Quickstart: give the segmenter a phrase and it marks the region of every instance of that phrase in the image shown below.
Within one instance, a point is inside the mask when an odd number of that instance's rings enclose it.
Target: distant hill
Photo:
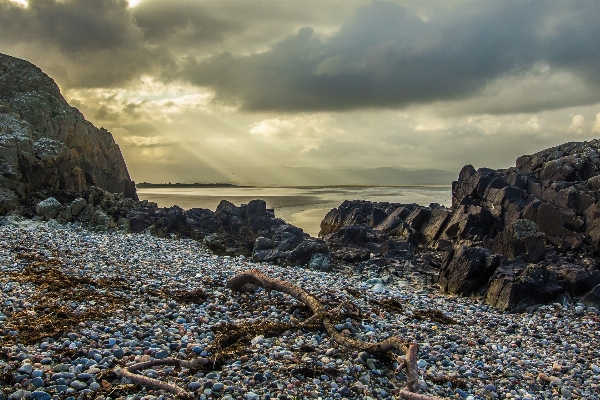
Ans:
[[[227,169],[231,182],[238,184],[258,186],[319,186],[352,185],[420,185],[451,184],[452,181],[457,179],[457,172],[433,169],[413,170],[396,167],[387,167],[368,169],[323,169],[307,167],[276,166],[278,167],[236,168]]]

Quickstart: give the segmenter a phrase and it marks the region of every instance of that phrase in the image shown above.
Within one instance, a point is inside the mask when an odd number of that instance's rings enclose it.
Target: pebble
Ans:
[[[380,341],[394,334],[419,344],[418,365],[422,374],[418,384],[423,394],[468,399],[499,398],[597,398],[600,391],[600,312],[580,304],[556,303],[533,307],[521,314],[506,314],[473,299],[447,296],[419,281],[379,276],[367,267],[359,274],[327,273],[296,267],[279,267],[239,257],[216,256],[196,241],[164,239],[142,234],[95,233],[70,224],[31,223],[0,227],[0,341],[6,357],[0,358],[0,370],[15,381],[3,388],[2,396],[13,399],[30,398],[101,398],[123,382],[112,374],[103,374],[119,365],[169,357],[188,358],[204,357],[210,360],[210,346],[216,336],[212,328],[223,321],[237,324],[268,319],[279,322],[305,318],[294,307],[299,302],[278,292],[232,293],[224,284],[239,271],[257,268],[274,277],[296,283],[328,302],[350,300],[360,307],[365,320],[335,320],[340,332],[363,341]],[[293,398],[349,399],[396,398],[398,389],[405,386],[405,369],[397,373],[391,363],[367,353],[350,352],[333,342],[324,331],[290,331],[275,338],[255,336],[246,353],[213,371],[209,368],[185,375],[169,366],[156,366],[143,374],[173,381],[202,398],[238,399]],[[108,292],[126,301],[102,319],[85,321],[68,328],[66,334],[27,345],[18,341],[20,333],[11,324],[11,313],[35,313],[31,300],[37,293],[36,285],[16,279],[32,259],[46,260],[66,275],[96,280],[119,281],[118,287],[94,287],[94,297],[87,300],[70,300],[63,304],[75,313],[103,307]],[[460,322],[449,326],[428,319],[416,320],[412,311],[435,309]],[[204,288],[209,298],[193,303],[179,302],[166,293]],[[161,400],[171,396],[149,388],[129,395],[130,399]],[[390,312],[368,300],[398,299],[404,306],[404,312]],[[465,386],[455,387],[444,376],[463,380]],[[347,286],[364,293],[356,298],[345,292]],[[296,370],[300,367],[306,371],[319,370],[316,375],[304,376]]]
[[[50,400],[51,398],[50,394],[42,391],[35,391],[30,394],[29,398],[35,400]]]

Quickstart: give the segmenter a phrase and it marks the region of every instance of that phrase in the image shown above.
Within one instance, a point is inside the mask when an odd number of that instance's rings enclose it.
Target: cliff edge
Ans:
[[[61,94],[57,84],[39,68],[28,62],[0,53],[0,214],[4,214],[21,205],[30,205],[33,199],[43,199],[57,192],[82,192],[94,185],[112,193],[121,193],[124,197],[137,199],[135,184],[130,178],[124,159],[110,132],[102,128],[97,128],[91,123],[75,108],[70,106]]]

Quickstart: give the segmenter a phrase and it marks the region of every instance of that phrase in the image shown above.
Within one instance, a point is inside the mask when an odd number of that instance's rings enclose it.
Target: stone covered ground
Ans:
[[[275,292],[270,294],[261,289],[249,294],[234,293],[225,287],[226,281],[240,271],[256,268],[273,277],[288,280],[319,296],[322,302],[333,308],[345,299],[359,306],[361,315],[338,321],[337,329],[363,341],[378,341],[395,334],[419,344],[420,393],[452,398],[483,399],[600,398],[600,312],[594,308],[568,303],[533,307],[520,315],[501,312],[473,299],[445,295],[415,279],[400,279],[392,274],[381,277],[367,267],[360,276],[319,272],[296,267],[282,267],[252,262],[246,259],[216,256],[195,241],[163,239],[143,234],[96,233],[73,226],[5,218],[0,229],[0,399],[61,399],[172,398],[172,394],[137,385],[119,377],[115,371],[134,362],[169,357],[188,359],[201,356],[210,361],[195,371],[166,367],[144,370],[143,374],[179,385],[200,398],[243,399],[339,399],[393,398],[406,381],[404,371],[396,371],[397,358],[378,358],[337,346],[323,330],[280,329],[284,324],[308,318],[307,309],[291,297]]]

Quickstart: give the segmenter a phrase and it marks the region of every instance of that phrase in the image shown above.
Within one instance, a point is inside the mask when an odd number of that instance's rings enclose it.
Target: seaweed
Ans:
[[[36,293],[27,299],[31,306],[24,310],[14,311],[9,309],[4,313],[7,315],[6,328],[18,332],[18,335],[2,337],[6,341],[18,341],[25,344],[31,344],[48,337],[56,338],[82,322],[102,319],[110,314],[115,308],[125,305],[125,300],[106,289],[123,288],[122,283],[116,280],[104,279],[96,280],[86,277],[69,275],[60,270],[60,260],[54,257],[48,258],[38,254],[25,253],[20,255],[20,261],[24,260],[29,263],[21,272],[9,273],[2,280],[6,282],[11,281],[38,286]],[[82,305],[82,307],[73,307],[73,304]]]
[[[414,317],[419,320],[427,319],[431,321],[437,322],[449,325],[458,324],[458,322],[452,318],[447,316],[438,310],[428,309],[426,310],[417,310],[413,311]]]

